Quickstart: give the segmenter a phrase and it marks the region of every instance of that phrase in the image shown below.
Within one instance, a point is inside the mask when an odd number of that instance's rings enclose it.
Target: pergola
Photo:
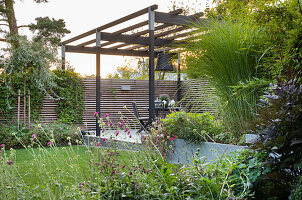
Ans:
[[[182,8],[168,13],[154,11],[159,7],[157,5],[153,5],[121,18],[69,39],[62,42],[62,69],[65,70],[65,52],[77,53],[96,54],[96,112],[100,113],[100,99],[101,95],[100,88],[100,54],[111,55],[149,57],[149,118],[150,122],[154,120],[155,111],[154,96],[155,89],[154,86],[154,59],[157,54],[162,52],[180,48],[182,43],[182,39],[193,34],[193,30],[190,29],[190,25],[194,23],[202,24],[206,23],[206,19],[202,19],[203,13],[199,13],[189,16],[179,15],[183,12]],[[106,30],[143,15],[148,14],[148,19],[144,21],[113,32],[106,32]],[[100,131],[98,123],[96,121],[96,135],[100,136]],[[178,72],[178,88],[180,85],[180,76]],[[88,40],[87,37],[90,37],[94,35],[94,39]],[[83,38],[89,41],[81,42]],[[139,29],[139,32],[134,31]],[[72,44],[76,42],[79,44]]]

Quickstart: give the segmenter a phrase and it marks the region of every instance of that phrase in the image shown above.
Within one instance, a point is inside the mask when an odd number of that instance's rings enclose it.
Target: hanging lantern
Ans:
[[[173,71],[174,69],[173,65],[172,64],[172,60],[175,55],[176,54],[170,54],[160,53],[162,54],[158,54],[157,59],[157,61],[155,71]]]

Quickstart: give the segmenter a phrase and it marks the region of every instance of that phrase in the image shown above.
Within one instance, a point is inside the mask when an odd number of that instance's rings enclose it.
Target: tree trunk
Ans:
[[[10,31],[10,35],[19,35],[18,30],[17,22],[16,20],[14,8],[14,1],[12,0],[5,0],[6,17],[7,17],[8,22]]]

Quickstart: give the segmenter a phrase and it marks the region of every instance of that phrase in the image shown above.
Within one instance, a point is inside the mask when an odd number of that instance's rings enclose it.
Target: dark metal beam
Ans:
[[[154,64],[155,54],[154,50],[155,42],[154,32],[155,28],[154,26],[155,22],[155,16],[154,11],[153,11],[149,9],[148,13],[149,13],[149,56],[149,122],[151,126],[151,124],[155,117],[155,102],[154,104],[155,96],[155,86],[154,81],[155,83],[154,76]]]
[[[100,32],[96,30],[96,48],[97,46],[95,53],[96,51],[96,112],[99,113],[98,116],[102,116],[100,115],[101,113],[100,107],[101,105],[100,101],[101,99],[101,85],[100,63],[100,51],[99,53],[101,42],[101,34]],[[100,136],[100,127],[98,122],[98,118],[96,118],[96,136]]]
[[[147,51],[146,52],[142,51],[124,50],[114,49],[108,48],[104,48],[98,47],[100,48],[94,47],[81,47],[69,45],[66,45],[66,52],[77,53],[83,53],[92,54],[96,54],[96,50],[99,49],[99,53],[101,54],[108,55],[112,55],[129,56],[133,56],[148,57],[149,55]]]
[[[195,23],[202,24],[207,23],[208,20],[204,19],[197,19],[200,17],[191,16],[175,15],[171,15],[167,13],[157,12],[155,12],[155,22],[160,23],[176,25],[185,25],[187,26],[192,25]],[[198,14],[200,14],[200,15],[204,15],[203,14],[202,12]]]
[[[119,24],[137,17],[142,15],[148,13],[148,9],[152,10],[153,11],[157,9],[158,7],[158,5],[153,5],[151,6],[138,11],[126,16],[114,21],[104,25],[97,28],[97,31],[101,31],[109,28]],[[94,30],[89,31],[74,37],[69,39],[62,42],[63,44],[67,44],[75,41],[90,35],[94,34],[96,29],[92,29]]]

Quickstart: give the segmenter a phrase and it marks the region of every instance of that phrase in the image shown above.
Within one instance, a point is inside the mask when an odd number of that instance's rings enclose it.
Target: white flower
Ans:
[[[175,106],[175,101],[173,100],[171,100],[169,104],[172,108],[173,107]]]
[[[164,103],[164,107],[166,105],[167,101],[166,100],[162,100],[162,102]]]
[[[15,136],[17,134],[14,132],[13,131],[12,136]]]

